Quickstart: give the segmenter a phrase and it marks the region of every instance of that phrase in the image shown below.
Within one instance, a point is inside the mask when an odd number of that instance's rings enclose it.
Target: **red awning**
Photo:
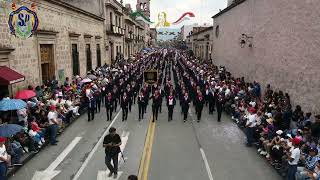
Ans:
[[[13,70],[8,67],[4,66],[0,66],[0,85],[9,85],[20,82],[25,80],[25,77],[22,75]]]

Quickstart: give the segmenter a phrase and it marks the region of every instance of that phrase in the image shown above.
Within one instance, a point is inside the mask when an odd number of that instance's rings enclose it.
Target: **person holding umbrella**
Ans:
[[[6,140],[6,138],[2,137],[0,137],[0,179],[3,180],[7,180],[7,173],[8,167],[10,164],[11,160],[11,156],[7,153],[5,144]]]

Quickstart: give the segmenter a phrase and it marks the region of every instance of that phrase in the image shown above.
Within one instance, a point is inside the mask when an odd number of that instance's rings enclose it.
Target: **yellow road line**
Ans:
[[[151,122],[152,120],[152,116],[149,121],[148,129],[147,134],[143,151],[142,157],[140,163],[138,177],[139,180],[147,180],[148,178],[148,173],[151,159],[151,155],[153,142],[155,131],[155,122]]]

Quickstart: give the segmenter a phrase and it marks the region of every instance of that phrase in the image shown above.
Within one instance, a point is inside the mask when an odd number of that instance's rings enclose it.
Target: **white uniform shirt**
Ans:
[[[289,161],[288,163],[291,165],[297,165],[299,161],[300,157],[300,149],[298,148],[294,148],[292,152],[291,153],[291,158],[295,159],[291,162]]]

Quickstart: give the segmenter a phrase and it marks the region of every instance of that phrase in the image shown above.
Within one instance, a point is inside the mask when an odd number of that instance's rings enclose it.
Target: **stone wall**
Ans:
[[[284,91],[290,94],[294,105],[300,104],[307,111],[315,113],[320,111],[320,55],[319,51],[320,47],[320,10],[319,12],[320,4],[315,0],[283,0],[279,1],[271,0],[246,0],[246,1],[215,18],[214,19],[214,32],[218,24],[220,29],[218,37],[214,36],[213,60],[218,64],[226,66],[236,77],[243,76],[251,81],[256,80],[260,82],[264,85],[269,84],[275,89]],[[243,33],[253,37],[253,48],[247,47],[241,48],[239,40]]]
[[[26,87],[28,85],[39,85],[41,82],[41,73],[39,44],[48,42],[54,44],[54,57],[56,73],[58,77],[58,70],[64,69],[65,73],[65,77],[72,77],[72,61],[71,44],[75,42],[78,46],[80,66],[80,75],[85,75],[87,71],[86,68],[85,45],[89,43],[91,45],[92,63],[92,67],[96,68],[96,44],[100,44],[101,52],[101,60],[103,65],[107,60],[104,49],[104,22],[95,18],[90,17],[84,14],[56,5],[43,1],[38,4],[37,11],[39,19],[39,30],[57,33],[49,36],[39,34],[25,40],[18,39],[9,34],[9,29],[7,23],[7,17],[3,15],[0,16],[0,47],[5,46],[15,48],[9,57],[9,63],[11,68],[26,76],[26,81],[14,85],[14,89]],[[69,33],[75,33],[81,35],[74,41],[70,40]],[[84,38],[85,34],[93,36],[90,38]],[[101,39],[96,39],[99,35]],[[23,4],[29,6],[30,8],[30,4]]]

